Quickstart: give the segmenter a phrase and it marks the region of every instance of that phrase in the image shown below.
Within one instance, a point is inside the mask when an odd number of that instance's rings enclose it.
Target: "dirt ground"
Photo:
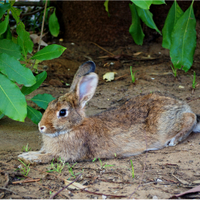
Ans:
[[[200,184],[200,133],[192,134],[183,142],[174,147],[165,148],[161,150],[148,152],[139,155],[121,159],[97,160],[94,162],[87,162],[69,163],[65,165],[61,173],[55,172],[47,172],[51,167],[50,163],[31,166],[27,177],[23,176],[18,167],[23,165],[19,162],[17,157],[22,151],[22,147],[28,143],[31,150],[39,150],[41,146],[41,137],[36,125],[27,119],[25,123],[15,122],[5,116],[0,122],[0,198],[12,199],[23,198],[48,198],[53,194],[68,184],[67,180],[72,181],[79,176],[77,181],[80,185],[67,188],[54,197],[60,199],[69,198],[76,199],[129,198],[133,192],[132,198],[137,199],[166,199],[190,189]],[[199,106],[200,102],[200,70],[199,66],[200,60],[199,44],[197,44],[197,48],[192,69],[188,73],[178,70],[178,78],[175,78],[172,73],[169,52],[161,47],[161,42],[159,38],[155,43],[150,43],[143,46],[137,46],[133,44],[117,47],[105,47],[102,49],[94,43],[78,42],[61,44],[68,48],[60,58],[43,63],[40,70],[47,69],[48,75],[47,79],[38,90],[32,93],[27,99],[37,94],[49,93],[56,97],[68,92],[69,88],[66,84],[70,84],[75,73],[79,65],[86,61],[91,59],[96,63],[97,67],[96,71],[99,76],[99,83],[96,93],[87,106],[87,115],[93,115],[113,106],[117,106],[127,99],[138,95],[142,93],[146,93],[158,91],[172,94],[183,100],[187,101],[195,113],[200,114]],[[103,81],[103,75],[107,72],[116,72],[115,80],[110,82]],[[195,91],[192,91],[192,82],[191,77],[194,70],[197,75],[197,86]],[[133,66],[133,71],[136,71],[136,84],[131,84],[130,70],[130,66]],[[184,198],[200,198],[200,193],[185,195]],[[132,168],[130,160],[132,160],[135,178],[132,177]]]

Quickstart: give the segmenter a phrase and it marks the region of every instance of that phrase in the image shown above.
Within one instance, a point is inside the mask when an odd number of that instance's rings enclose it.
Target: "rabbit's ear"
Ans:
[[[98,75],[95,73],[91,73],[82,77],[77,85],[76,89],[76,93],[79,99],[79,102],[82,109],[88,101],[92,98],[95,92],[98,82]]]
[[[73,79],[70,89],[70,91],[74,91],[78,82],[82,76],[83,76],[87,74],[95,71],[96,66],[94,62],[92,61],[88,61],[84,63],[80,66],[79,67]]]

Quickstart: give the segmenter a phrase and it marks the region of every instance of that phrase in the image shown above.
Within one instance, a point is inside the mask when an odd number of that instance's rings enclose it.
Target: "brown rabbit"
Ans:
[[[95,158],[112,158],[116,155],[120,157],[130,156],[139,154],[145,151],[154,150],[169,146],[173,146],[187,138],[192,131],[196,132],[200,132],[200,127],[197,121],[197,116],[192,112],[190,107],[184,102],[172,97],[156,93],[138,96],[127,101],[122,105],[116,108],[112,108],[91,117],[86,117],[84,109],[86,104],[94,95],[98,82],[98,76],[94,73],[95,65],[92,61],[88,61],[79,67],[79,69],[75,76],[69,92],[50,103],[43,116],[39,124],[39,129],[42,134],[43,142],[43,146],[41,150],[37,152],[30,152],[19,155],[19,158],[28,163],[40,162],[44,163],[56,158],[60,157],[66,161],[76,161],[87,160]]]

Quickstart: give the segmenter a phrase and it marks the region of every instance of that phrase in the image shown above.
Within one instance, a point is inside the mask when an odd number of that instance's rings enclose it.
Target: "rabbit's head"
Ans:
[[[61,134],[65,134],[69,132],[72,128],[81,123],[85,116],[84,108],[86,104],[93,96],[95,92],[98,82],[98,78],[97,74],[93,72],[95,69],[95,64],[91,61],[89,61],[80,66],[73,80],[72,84],[70,88],[70,92],[49,103],[48,107],[45,112],[39,124],[39,131],[43,134],[47,135],[51,137],[56,137]]]

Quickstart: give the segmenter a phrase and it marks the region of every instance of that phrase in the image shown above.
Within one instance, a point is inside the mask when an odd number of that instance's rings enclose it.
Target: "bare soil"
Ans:
[[[143,154],[122,159],[114,158],[116,159],[102,160],[102,164],[98,159],[94,162],[82,162],[66,164],[61,173],[55,172],[46,172],[50,167],[50,163],[31,166],[27,177],[23,176],[18,167],[23,165],[19,162],[17,157],[22,151],[22,147],[28,143],[31,150],[39,150],[41,147],[41,137],[36,125],[27,119],[25,123],[15,122],[5,116],[0,122],[0,198],[12,199],[23,198],[47,198],[67,185],[66,180],[72,181],[82,172],[82,176],[75,182],[80,184],[86,189],[74,188],[68,187],[53,198],[91,199],[114,198],[128,198],[134,192],[131,198],[140,199],[157,199],[168,198],[192,188],[200,184],[200,133],[192,134],[183,142],[174,147],[166,148],[156,151],[147,152]],[[200,114],[199,106],[200,102],[200,78],[199,57],[200,55],[198,43],[192,68],[187,74],[179,69],[177,79],[173,76],[171,68],[171,63],[168,51],[162,48],[159,40],[140,47],[133,44],[117,47],[104,47],[108,52],[100,48],[94,43],[79,42],[69,43],[61,43],[68,48],[61,58],[46,62],[44,62],[40,69],[47,68],[48,76],[47,80],[42,84],[40,88],[28,97],[29,98],[37,94],[49,93],[56,97],[68,92],[69,88],[66,83],[70,84],[75,73],[79,65],[91,58],[97,65],[97,72],[100,78],[98,87],[95,95],[87,106],[87,114],[92,115],[102,111],[113,106],[117,106],[127,99],[145,93],[158,91],[172,94],[181,99],[187,101],[195,113]],[[116,72],[115,80],[110,82],[103,81],[103,75],[107,72]],[[194,70],[197,75],[197,85],[195,90],[192,90],[192,82],[191,78]],[[136,84],[131,83],[130,70],[129,66],[133,66],[133,71],[136,71]],[[183,197],[185,198],[200,198],[200,193],[193,193]],[[133,163],[135,178],[132,177],[132,169],[130,159]],[[69,166],[74,166],[70,171]]]

